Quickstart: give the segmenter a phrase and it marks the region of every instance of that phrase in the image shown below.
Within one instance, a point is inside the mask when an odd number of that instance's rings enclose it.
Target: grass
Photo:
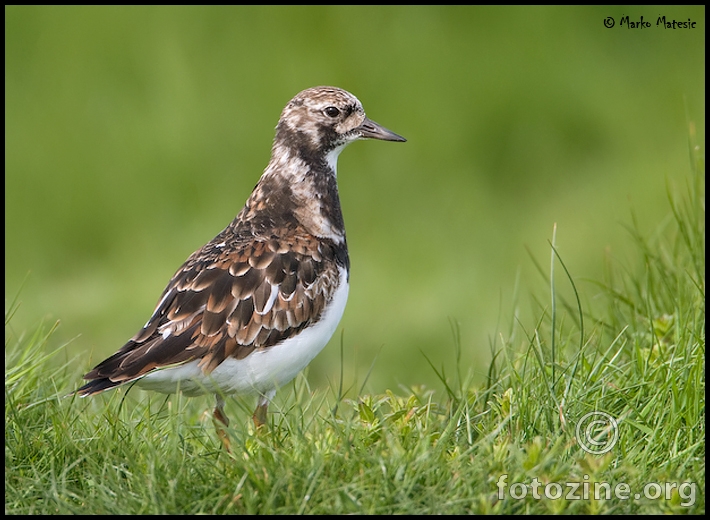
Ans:
[[[639,255],[629,263],[608,259],[605,279],[589,283],[577,280],[551,241],[550,268],[539,267],[551,294],[532,299],[539,320],[531,325],[511,319],[507,331],[496,332],[486,385],[477,389],[469,383],[471,374],[458,362],[453,376],[430,360],[444,391],[413,387],[371,396],[336,382],[330,389],[312,389],[303,375],[277,396],[266,432],[251,429],[249,402],[229,400],[233,454],[223,451],[206,410],[211,401],[120,390],[87,400],[67,396],[88,366],[84,360],[56,361],[66,350],[52,341],[53,327],[39,326],[32,336],[16,335],[10,325],[15,303],[6,312],[5,439],[5,512],[16,514],[77,513],[111,514],[274,513],[375,513],[379,514],[454,513],[703,513],[705,509],[705,344],[704,169],[693,144],[692,173],[685,190],[669,187],[670,217],[650,237],[643,236],[633,218],[629,233]],[[618,440],[605,454],[590,454],[581,448],[587,431],[600,445],[612,439],[614,431],[603,426],[578,432],[577,424],[588,412],[604,411],[617,420]],[[613,489],[609,499],[593,497],[595,487],[605,490],[607,483]],[[562,499],[536,498],[535,494],[554,496],[560,490]],[[463,345],[456,341],[455,359],[459,359]]]

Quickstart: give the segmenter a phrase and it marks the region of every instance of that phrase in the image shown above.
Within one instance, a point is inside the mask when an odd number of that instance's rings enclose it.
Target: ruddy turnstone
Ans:
[[[279,387],[293,379],[324,347],[333,334],[344,312],[349,286],[349,258],[336,178],[337,155],[351,142],[364,138],[404,142],[404,138],[368,119],[358,98],[336,87],[315,87],[300,92],[286,105],[277,124],[270,162],[240,213],[222,232],[200,249],[193,253],[170,280],[148,322],[122,347],[83,377],[89,381],[75,392],[81,396],[91,395],[133,381],[146,389],[167,393],[181,391],[190,396],[213,392],[217,398],[213,416],[227,426],[229,421],[223,410],[224,396],[235,394],[256,394],[259,400],[252,419],[257,426],[266,422],[267,406]]]

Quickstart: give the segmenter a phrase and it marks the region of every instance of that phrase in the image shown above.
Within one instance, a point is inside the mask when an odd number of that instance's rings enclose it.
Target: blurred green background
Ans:
[[[339,380],[341,329],[344,333],[345,384],[361,382],[376,357],[367,391],[421,383],[439,386],[423,355],[452,369],[455,345],[449,320],[460,323],[463,364],[483,378],[491,339],[513,324],[515,279],[520,276],[520,317],[533,317],[530,293],[546,288],[524,247],[546,266],[553,223],[557,223],[558,250],[583,291],[597,290],[583,278],[601,279],[605,255],[624,259],[631,253],[628,234],[620,223],[629,222],[632,207],[644,231],[651,233],[668,213],[666,182],[680,185],[688,171],[688,121],[696,121],[700,143],[705,137],[705,7],[5,7],[5,308],[20,291],[21,308],[10,325],[17,332],[60,319],[59,339],[70,341],[68,355],[80,354],[86,368],[116,350],[146,321],[167,281],[188,255],[224,228],[239,211],[268,161],[274,128],[283,105],[302,88],[334,84],[357,95],[371,118],[407,138],[407,144],[364,142],[349,147],[339,158],[339,182],[352,261],[350,300],[335,339],[310,367],[313,384]],[[654,25],[657,17],[698,22],[695,29],[664,29]],[[650,28],[632,30],[618,24],[623,16],[653,22]],[[613,29],[603,26],[607,16],[617,20]]]

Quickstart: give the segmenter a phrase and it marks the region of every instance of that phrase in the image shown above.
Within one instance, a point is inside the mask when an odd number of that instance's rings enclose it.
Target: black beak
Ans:
[[[366,117],[360,126],[355,130],[358,130],[363,138],[379,139],[380,140],[400,142],[404,142],[407,140],[399,135],[385,128]]]

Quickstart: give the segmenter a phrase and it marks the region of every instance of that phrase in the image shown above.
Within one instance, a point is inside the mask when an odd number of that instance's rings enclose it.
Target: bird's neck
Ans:
[[[297,147],[284,145],[277,140],[274,145],[270,162],[239,215],[236,219],[249,220],[264,227],[263,232],[268,233],[270,227],[278,227],[299,224],[309,233],[320,238],[328,238],[339,244],[345,244],[345,230],[339,198],[335,171],[338,151],[333,151],[329,154],[305,153]]]

